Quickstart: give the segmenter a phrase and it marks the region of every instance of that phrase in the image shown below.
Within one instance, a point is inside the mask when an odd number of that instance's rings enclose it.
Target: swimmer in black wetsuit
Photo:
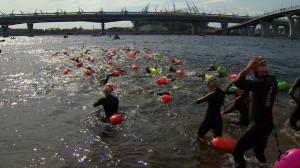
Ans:
[[[198,131],[198,136],[202,139],[209,130],[212,130],[213,134],[213,138],[214,137],[222,136],[222,131],[223,125],[220,109],[223,104],[225,96],[224,92],[218,87],[218,83],[216,77],[212,75],[206,79],[206,85],[213,91],[209,93],[198,99],[197,99],[196,103],[199,104],[204,102],[208,102],[208,107],[206,113],[206,115],[204,119],[200,125]]]
[[[299,126],[298,128],[297,125],[297,123],[300,118],[300,77],[298,77],[293,84],[289,91],[289,93],[291,97],[296,102],[296,106],[289,120],[290,123],[292,127],[293,128],[298,131],[300,130]],[[298,88],[298,97],[295,96],[295,92]]]
[[[234,120],[230,122],[237,125],[242,125],[247,127],[249,124],[249,105],[250,101],[249,94],[248,92],[238,88],[237,89],[233,91],[229,91],[229,89],[231,85],[231,82],[226,89],[225,92],[225,94],[234,94],[237,96],[232,104],[229,109],[226,110],[221,113],[224,114],[228,114],[235,110],[237,110],[240,112],[240,116],[239,120]]]
[[[249,124],[249,115],[248,117],[249,109],[249,97],[248,93],[240,89],[238,87],[236,91],[239,96],[237,97],[236,98],[230,107],[230,108],[222,112],[222,114],[228,114],[235,110],[237,110],[240,112],[240,116],[239,120],[234,120],[230,122],[237,125],[242,125],[247,127]]]
[[[265,165],[267,161],[264,154],[265,149],[267,144],[268,138],[274,127],[272,113],[274,101],[277,94],[277,82],[276,77],[268,74],[267,67],[267,61],[260,56],[254,56],[249,62],[247,66],[237,77],[234,82],[234,85],[245,90],[249,90],[251,93],[251,100],[250,111],[252,115],[252,120],[254,120],[254,124],[243,134],[242,134],[232,152],[235,162],[235,167],[242,168],[246,167],[246,163],[243,155],[246,150],[253,148],[255,155],[259,162]],[[252,80],[248,80],[244,79],[251,69],[254,74],[256,79]]]
[[[119,101],[118,97],[112,95],[111,93],[112,91],[110,87],[106,86],[105,86],[103,90],[103,92],[105,95],[105,97],[101,98],[95,103],[94,102],[93,107],[96,107],[100,105],[103,105],[104,110],[105,114],[105,118],[101,118],[100,115],[100,111],[97,112],[97,117],[102,119],[101,120],[107,119],[105,120],[108,120],[113,114],[117,113],[116,114],[118,113]]]

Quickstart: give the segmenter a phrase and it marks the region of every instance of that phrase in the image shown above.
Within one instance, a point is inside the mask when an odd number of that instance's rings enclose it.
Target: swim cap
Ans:
[[[103,90],[103,93],[106,95],[110,95],[112,91],[110,87],[109,86],[105,86]]]
[[[255,69],[255,71],[267,71],[267,62],[262,56],[258,56],[258,58],[255,63],[257,66]]]
[[[217,85],[218,83],[217,79],[214,75],[210,75],[206,80],[206,84],[209,85]]]

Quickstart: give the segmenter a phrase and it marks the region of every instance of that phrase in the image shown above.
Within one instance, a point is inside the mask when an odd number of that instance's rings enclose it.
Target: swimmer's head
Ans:
[[[210,67],[211,69],[215,69],[215,65],[213,64],[211,64]]]
[[[267,71],[267,61],[261,56],[257,56],[257,59],[255,63],[254,74],[256,72]]]
[[[217,79],[214,75],[210,75],[205,81],[206,81],[206,85],[210,88],[218,87],[218,83]]]
[[[166,76],[169,80],[170,78],[171,80],[172,76],[171,74],[167,74]]]
[[[112,90],[109,86],[105,86],[103,90],[103,92],[105,95],[106,96],[111,95]]]

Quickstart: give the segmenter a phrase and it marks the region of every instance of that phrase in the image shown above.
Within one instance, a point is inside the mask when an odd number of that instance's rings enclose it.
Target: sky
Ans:
[[[175,10],[188,11],[188,4],[191,6],[195,5],[200,12],[222,14],[231,14],[255,16],[283,8],[289,8],[292,6],[296,6],[300,5],[300,0],[0,0],[0,15],[3,13],[8,14],[15,13],[13,14],[30,13],[53,13],[58,11],[75,12],[81,11],[88,12],[95,12],[103,10],[105,12],[121,11],[125,8],[128,12],[136,12],[141,11],[146,7],[149,2],[150,5],[147,11],[159,11],[164,10],[173,11],[174,9],[173,3],[175,6]],[[63,29],[66,28],[82,27],[84,29],[101,29],[101,23],[83,22],[68,22],[58,23],[34,23],[34,29],[59,28]],[[127,21],[121,22],[113,22],[105,24],[105,28],[114,27],[132,27],[132,23]],[[11,28],[28,28],[24,23],[20,25],[15,25],[9,27]],[[215,22],[214,27],[219,27]]]

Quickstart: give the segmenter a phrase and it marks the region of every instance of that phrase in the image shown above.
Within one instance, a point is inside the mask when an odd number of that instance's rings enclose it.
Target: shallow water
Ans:
[[[0,153],[0,167],[170,167],[174,168],[193,167],[232,167],[232,157],[230,152],[220,150],[213,147],[210,143],[212,136],[209,132],[203,142],[196,140],[198,127],[205,114],[207,104],[194,104],[195,100],[200,97],[208,91],[202,78],[191,76],[195,73],[202,73],[212,63],[227,69],[228,74],[237,73],[246,66],[250,58],[255,55],[262,55],[268,60],[270,73],[276,75],[278,81],[286,81],[291,84],[299,74],[299,41],[290,41],[285,38],[270,38],[235,36],[213,36],[167,35],[121,35],[119,40],[113,40],[108,36],[95,37],[89,36],[71,36],[65,39],[60,36],[17,37],[15,40],[9,39],[0,44],[2,51],[0,55],[0,86],[1,90],[0,105],[1,148]],[[91,105],[102,96],[99,81],[119,66],[127,72],[119,77],[113,77],[108,81],[114,85],[114,94],[120,98],[120,112],[123,117],[123,123],[114,126],[100,122],[95,117],[95,112],[102,107],[95,108]],[[278,99],[274,107],[274,120],[281,151],[299,147],[300,133],[292,130],[288,127],[287,120],[294,106],[289,97],[287,89],[278,93]],[[168,69],[172,58],[180,59],[184,64],[175,67],[185,72],[184,76],[175,76],[176,80],[166,85],[157,85],[155,80],[169,73]],[[230,124],[230,120],[237,118],[239,114],[235,113],[223,117],[224,126],[223,132],[224,136],[237,139],[246,128],[238,127]],[[274,133],[271,133],[265,154],[270,164],[274,164],[278,155]],[[257,167],[258,164],[251,149],[244,154],[250,167]],[[166,104],[162,102],[160,96],[152,94],[158,92],[171,92],[171,100]],[[145,74],[144,66],[154,67],[158,65],[159,75]],[[114,50],[118,53],[111,59],[113,66],[106,65],[108,54]],[[83,67],[77,67],[73,57],[78,57],[84,63]],[[87,67],[91,67],[95,72],[90,76],[83,75]],[[225,88],[230,78],[220,79],[221,88]],[[134,60],[128,57],[137,50],[141,51]],[[70,69],[70,74],[62,75],[63,69]],[[131,70],[132,65],[138,65],[140,70]],[[91,52],[80,57],[80,53],[84,53],[87,49]],[[145,54],[146,49],[152,50],[153,54]],[[96,62],[88,62],[88,57],[94,58]],[[157,53],[162,53],[164,58],[158,58]],[[233,97],[227,96],[226,101],[233,100]],[[130,48],[130,52],[123,50],[126,46]],[[101,50],[106,48],[108,52]],[[68,52],[69,56],[63,55]]]

